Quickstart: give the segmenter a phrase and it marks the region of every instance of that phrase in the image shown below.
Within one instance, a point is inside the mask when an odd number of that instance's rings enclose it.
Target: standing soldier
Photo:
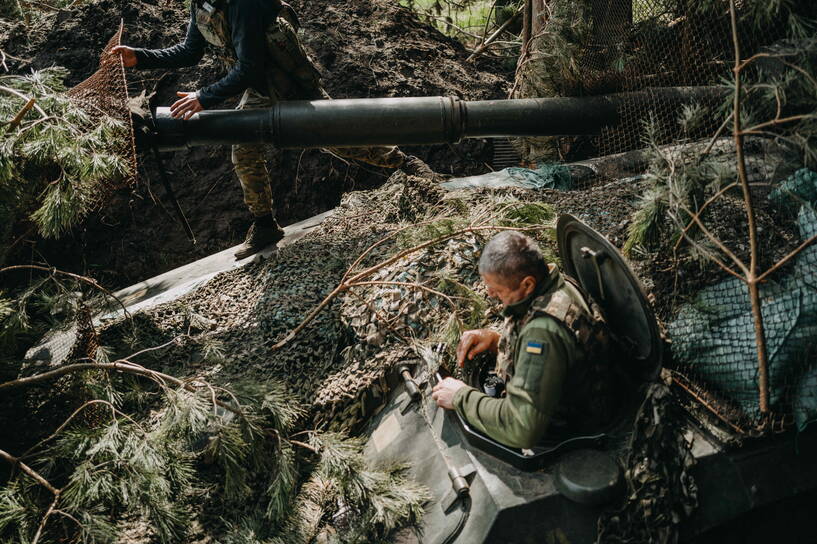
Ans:
[[[201,60],[207,43],[216,47],[231,67],[227,75],[220,80],[195,92],[177,92],[179,99],[171,105],[172,117],[187,119],[199,111],[211,108],[226,99],[243,93],[237,109],[271,107],[276,101],[299,99],[309,100],[330,98],[322,85],[319,73],[299,42],[296,32],[299,26],[297,16],[290,6],[280,0],[192,0],[191,17],[184,42],[166,49],[140,49],[122,45],[114,48],[111,53],[121,55],[125,66],[142,69],[157,68],[176,68],[195,65]],[[264,144],[244,144],[232,146],[232,160],[244,194],[244,200],[255,219],[244,242],[235,255],[239,260],[283,239],[283,230],[276,222],[272,201],[271,180],[264,160]],[[350,159],[357,159],[376,166],[403,169],[410,174],[431,178],[433,171],[417,157],[407,155],[395,147],[367,147],[361,148],[330,149],[333,154]]]

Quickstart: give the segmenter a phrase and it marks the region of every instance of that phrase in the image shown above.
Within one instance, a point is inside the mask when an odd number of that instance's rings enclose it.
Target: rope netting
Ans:
[[[120,44],[124,28],[121,22],[118,30],[109,40],[100,55],[98,70],[88,78],[69,90],[66,94],[77,106],[87,112],[95,124],[105,117],[112,118],[126,128],[122,138],[116,142],[111,142],[111,152],[123,158],[129,166],[127,175],[110,179],[101,185],[102,189],[98,199],[101,204],[115,190],[133,186],[136,182],[137,165],[135,143],[131,115],[128,102],[128,94],[124,66],[120,56],[110,54],[111,50]]]
[[[74,106],[86,113],[89,120],[83,128],[90,131],[103,124],[116,125],[115,137],[105,142],[105,153],[120,157],[126,166],[115,175],[101,179],[94,185],[93,206],[100,208],[106,204],[114,191],[132,187],[136,182],[137,162],[133,127],[129,103],[124,67],[120,55],[110,55],[111,49],[120,44],[124,25],[120,23],[119,28],[109,40],[100,54],[99,67],[91,76],[65,93]],[[45,336],[40,345],[33,348],[26,357],[36,363],[24,372],[30,373],[36,370],[37,362],[42,358],[55,365],[97,357],[98,335],[91,317],[120,310],[119,302],[108,295],[100,296],[101,290],[96,288],[85,294],[79,292],[91,282],[76,284],[77,299],[71,302],[78,306],[71,313],[70,325],[57,327]],[[61,290],[74,285],[69,282],[61,286]]]

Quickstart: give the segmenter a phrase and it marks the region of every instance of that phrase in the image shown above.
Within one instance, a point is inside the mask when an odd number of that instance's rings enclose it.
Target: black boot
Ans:
[[[431,167],[418,157],[411,155],[407,155],[401,169],[408,175],[430,179],[435,178],[435,173],[431,168]]]
[[[255,219],[248,231],[244,242],[235,253],[236,259],[240,260],[256,253],[269,246],[278,243],[284,236],[284,230],[277,223],[274,217],[270,214]]]

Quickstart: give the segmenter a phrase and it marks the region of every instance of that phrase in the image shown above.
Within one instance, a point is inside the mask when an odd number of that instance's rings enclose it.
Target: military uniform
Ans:
[[[506,397],[493,398],[471,387],[464,387],[458,390],[453,399],[454,407],[461,416],[479,431],[511,447],[530,448],[538,443],[554,420],[577,432],[590,431],[607,422],[614,413],[614,382],[609,362],[604,355],[607,351],[607,334],[599,309],[594,303],[589,304],[573,283],[566,281],[554,265],[549,273],[529,298],[504,308],[505,324],[498,348],[496,372],[506,381]]]
[[[212,0],[191,5],[191,17],[185,41],[174,47],[161,50],[136,49],[138,68],[170,68],[194,65],[201,59],[207,43],[217,48],[221,56],[232,68],[222,80],[197,92],[200,103],[206,109],[226,98],[244,92],[237,109],[267,108],[280,100],[303,99],[330,99],[321,83],[320,75],[297,38],[297,18],[291,8],[277,0]],[[254,217],[274,215],[269,174],[267,169],[264,144],[243,144],[232,146],[232,160],[244,194],[244,200]],[[394,147],[332,148],[328,151],[341,157],[360,160],[376,166],[398,168],[406,162],[406,155]]]

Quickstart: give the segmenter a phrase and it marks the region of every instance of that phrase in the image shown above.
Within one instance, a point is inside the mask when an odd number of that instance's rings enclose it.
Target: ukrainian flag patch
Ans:
[[[536,342],[527,342],[526,353],[537,354],[542,354],[543,350],[543,344]]]

